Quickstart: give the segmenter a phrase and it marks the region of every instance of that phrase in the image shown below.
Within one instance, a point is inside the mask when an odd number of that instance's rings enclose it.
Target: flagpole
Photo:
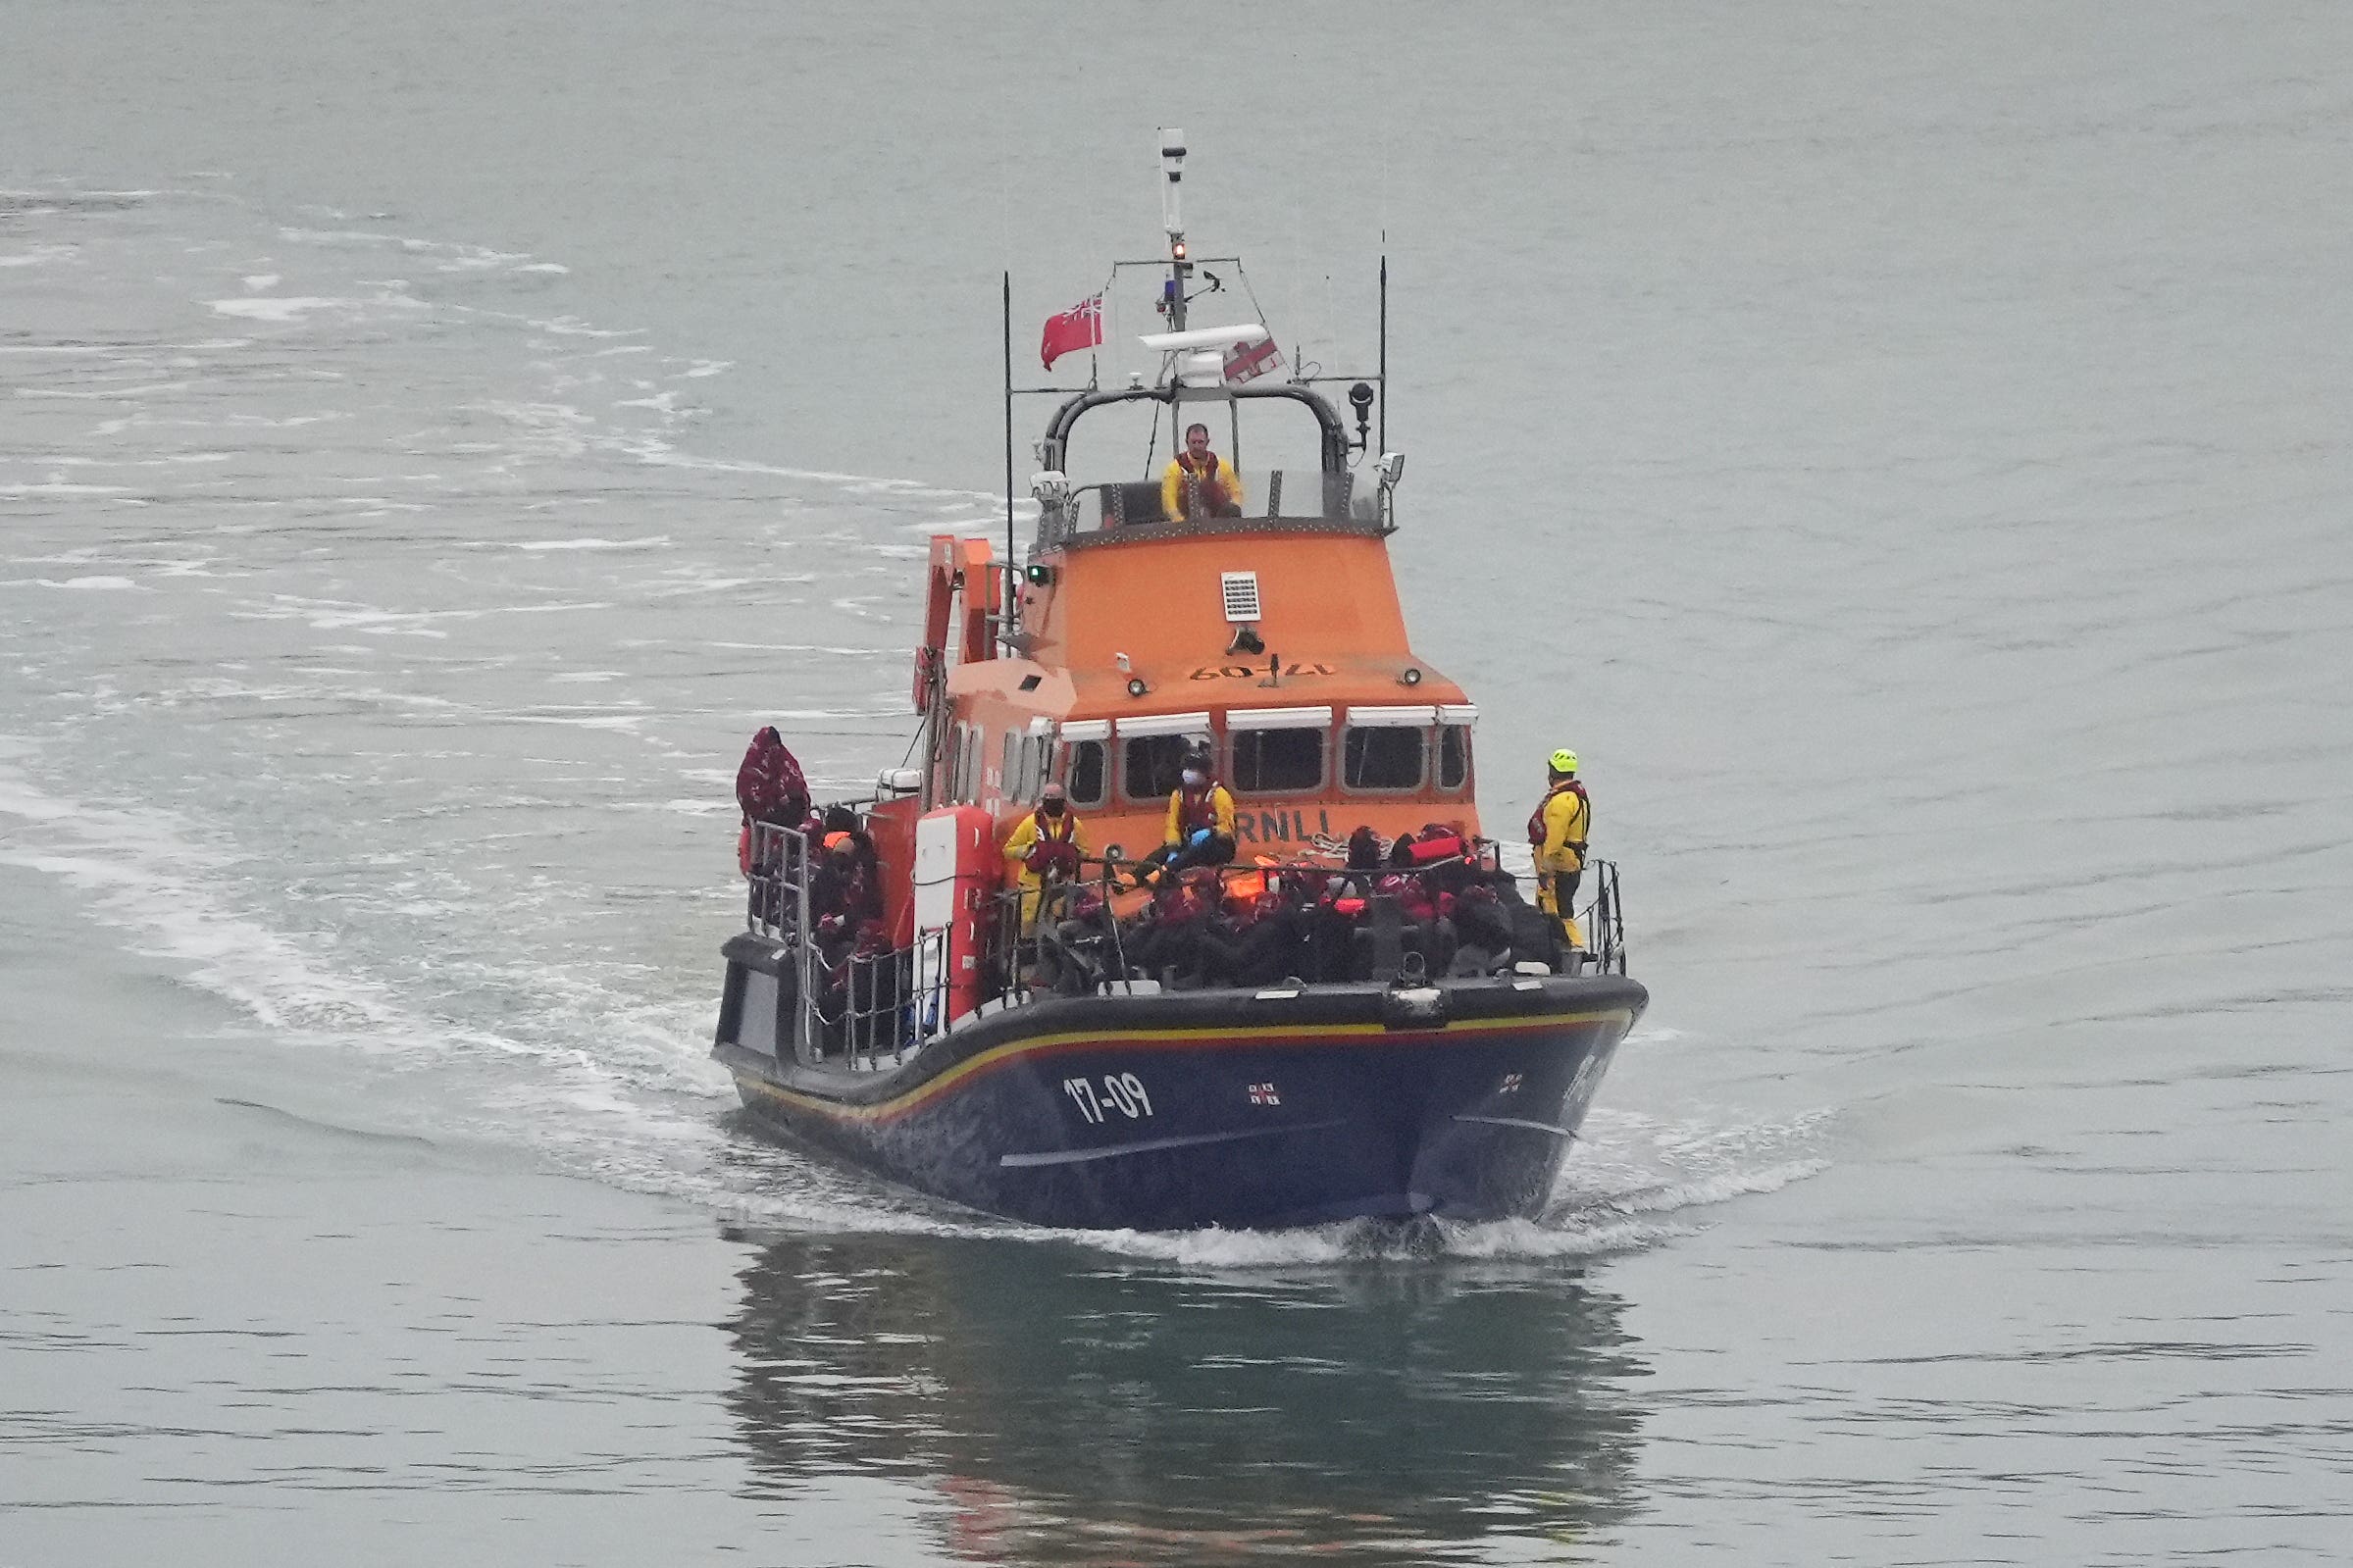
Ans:
[[[1385,250],[1380,258],[1379,280],[1379,322],[1378,379],[1380,388],[1379,411],[1379,443],[1382,455],[1386,455],[1387,359],[1388,275],[1387,260]]]

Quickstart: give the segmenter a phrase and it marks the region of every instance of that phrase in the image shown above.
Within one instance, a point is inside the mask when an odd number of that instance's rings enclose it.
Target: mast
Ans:
[[[1162,194],[1163,220],[1169,247],[1171,273],[1167,314],[1171,332],[1186,329],[1186,276],[1189,270],[1181,212],[1181,184],[1186,148],[1182,129],[1163,126],[1160,131],[1160,150],[1165,179]]]

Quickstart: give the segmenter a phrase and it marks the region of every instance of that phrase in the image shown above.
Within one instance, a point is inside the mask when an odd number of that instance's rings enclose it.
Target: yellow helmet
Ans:
[[[1551,771],[1561,774],[1574,774],[1578,767],[1578,759],[1575,751],[1565,748],[1560,748],[1552,753],[1549,763]]]

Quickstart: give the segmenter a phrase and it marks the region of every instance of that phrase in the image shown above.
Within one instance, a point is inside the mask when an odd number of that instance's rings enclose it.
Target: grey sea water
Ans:
[[[0,1562],[1217,1562],[1315,1553],[1351,1561],[2333,1562],[2353,1523],[2353,1178],[2346,1153],[2353,733],[2352,14],[2335,5],[1202,7],[1181,17],[1034,6],[65,4],[14,0],[0,74]],[[750,728],[780,722],[824,789],[851,791],[903,753],[917,566],[935,531],[1001,531],[997,274],[1014,274],[1017,343],[1155,240],[1153,127],[1186,126],[1197,248],[1240,251],[1284,344],[1333,368],[1369,359],[1377,257],[1392,266],[1392,444],[1410,454],[1395,552],[1421,650],[1479,696],[1482,809],[1508,828],[1557,744],[1580,750],[1654,1001],[1542,1223],[1452,1229],[1439,1257],[1386,1256],[1356,1233],[1068,1237],[936,1212],[750,1137],[707,1050],[719,941],[740,916],[728,778]]]

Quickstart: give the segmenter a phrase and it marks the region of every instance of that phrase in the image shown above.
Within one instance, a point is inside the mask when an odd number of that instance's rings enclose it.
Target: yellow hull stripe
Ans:
[[[1080,1047],[1150,1050],[1175,1045],[1213,1046],[1267,1043],[1270,1031],[1263,1027],[1228,1026],[1108,1034],[1094,1030],[1063,1032],[1006,1043],[970,1057],[901,1094],[871,1105],[853,1105],[790,1089],[757,1076],[737,1070],[737,1082],[766,1097],[810,1111],[851,1121],[880,1122],[897,1119],[969,1078],[1029,1055],[1044,1055]],[[1494,1036],[1613,1021],[1629,1029],[1634,1015],[1630,1009],[1617,1008],[1530,1018],[1481,1021],[1429,1032],[1392,1031],[1377,1021],[1279,1029],[1282,1045],[1343,1044],[1371,1038],[1470,1043]]]

